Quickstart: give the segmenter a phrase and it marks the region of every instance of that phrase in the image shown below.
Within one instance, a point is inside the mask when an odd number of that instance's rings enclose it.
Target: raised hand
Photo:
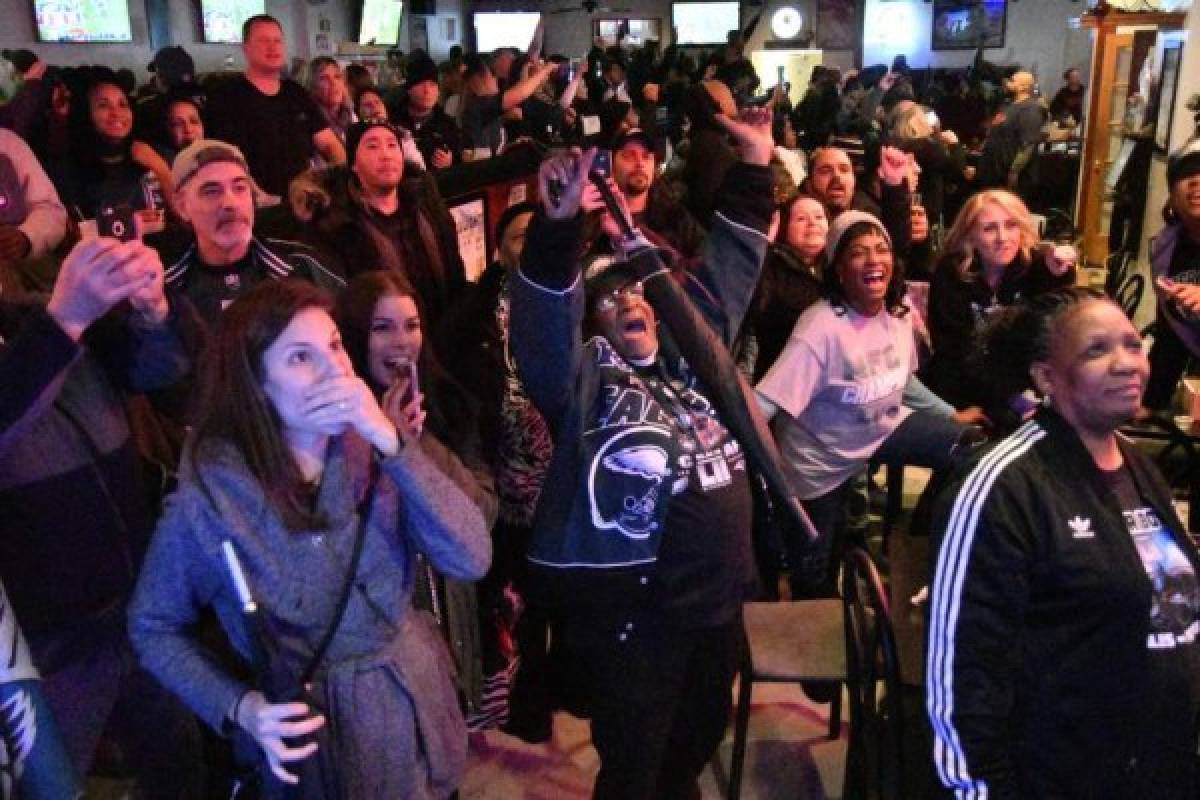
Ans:
[[[886,185],[894,187],[898,186],[909,177],[911,171],[910,156],[900,149],[886,145],[881,148],[880,155],[880,162],[877,173],[881,181]]]
[[[83,240],[73,248],[62,264],[46,309],[69,336],[77,341],[89,326],[118,303],[143,290],[150,294],[156,281],[161,281],[161,264],[140,241],[123,242],[104,237]],[[152,267],[157,261],[157,273]]]
[[[298,777],[284,768],[284,764],[301,761],[313,755],[318,748],[317,742],[311,741],[299,747],[291,747],[284,742],[285,738],[301,737],[313,733],[325,724],[324,716],[312,714],[310,707],[303,703],[271,704],[260,691],[250,691],[239,701],[235,723],[253,737],[266,756],[269,768],[280,781],[289,784],[297,784]]]
[[[424,394],[410,386],[410,379],[408,375],[400,375],[384,394],[382,400],[382,410],[394,426],[401,439],[407,444],[419,439],[422,434],[427,413],[423,408]]]
[[[578,148],[573,148],[569,151],[544,160],[539,169],[538,176],[539,194],[547,217],[554,219],[571,219],[579,212],[584,189],[591,184],[588,175],[597,150],[593,147],[586,152],[581,152]]]
[[[734,139],[742,159],[747,163],[765,166],[769,163],[774,150],[774,142],[772,131],[773,113],[767,108],[748,108],[741,111],[735,120],[723,114],[715,114],[714,118]]]
[[[139,241],[129,243],[139,245],[138,264],[145,275],[149,276],[147,284],[130,295],[130,305],[146,324],[160,324],[165,320],[169,312],[169,306],[165,291],[163,266],[157,251],[143,244]]]
[[[1068,244],[1060,245],[1049,243],[1043,243],[1042,250],[1045,263],[1048,270],[1055,276],[1062,276],[1076,266],[1078,255],[1074,246]]]

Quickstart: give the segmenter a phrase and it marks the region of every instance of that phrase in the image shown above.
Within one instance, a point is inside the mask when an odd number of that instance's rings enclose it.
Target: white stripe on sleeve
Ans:
[[[963,585],[982,508],[997,478],[1008,465],[1028,451],[1046,432],[1031,420],[1016,431],[980,460],[965,480],[954,502],[938,557],[931,599],[929,647],[926,666],[927,709],[934,732],[934,759],[942,784],[956,790],[956,797],[966,800],[986,800],[989,791],[985,782],[971,778],[958,734],[953,725],[954,695],[953,678],[955,643]]]

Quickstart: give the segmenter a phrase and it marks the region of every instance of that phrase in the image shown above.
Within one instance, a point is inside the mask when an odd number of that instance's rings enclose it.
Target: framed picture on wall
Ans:
[[[828,50],[854,50],[859,34],[858,13],[856,0],[817,0],[816,15],[816,48]]]
[[[1168,152],[1170,147],[1170,138],[1175,106],[1182,52],[1182,44],[1177,43],[1165,47],[1163,51],[1158,111],[1154,135],[1156,148],[1162,152]]]
[[[455,223],[458,245],[464,263],[467,280],[476,282],[488,265],[489,253],[487,235],[488,230],[485,194],[471,194],[460,200],[448,209]]]
[[[932,50],[973,50],[981,46],[988,48],[1000,48],[1005,46],[1007,0],[934,0],[931,39]]]
[[[409,17],[410,35],[410,45],[413,50],[420,49],[428,52],[429,48],[428,35],[428,22],[427,17],[414,15]]]

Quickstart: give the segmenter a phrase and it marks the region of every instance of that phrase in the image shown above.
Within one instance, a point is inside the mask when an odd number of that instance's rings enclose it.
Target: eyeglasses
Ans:
[[[644,289],[643,282],[638,280],[600,295],[594,302],[594,309],[600,313],[608,313],[614,311],[617,307],[619,299],[623,296],[627,296],[639,299],[644,298]]]

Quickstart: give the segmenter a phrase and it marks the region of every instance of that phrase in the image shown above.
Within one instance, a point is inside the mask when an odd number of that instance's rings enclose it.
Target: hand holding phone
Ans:
[[[596,154],[591,167],[591,174],[600,176],[606,179],[612,176],[612,151],[605,149],[599,149]]]
[[[123,242],[131,241],[138,238],[138,230],[133,209],[127,204],[112,206],[106,206],[101,208],[97,216],[97,232],[99,236],[113,238]]]

